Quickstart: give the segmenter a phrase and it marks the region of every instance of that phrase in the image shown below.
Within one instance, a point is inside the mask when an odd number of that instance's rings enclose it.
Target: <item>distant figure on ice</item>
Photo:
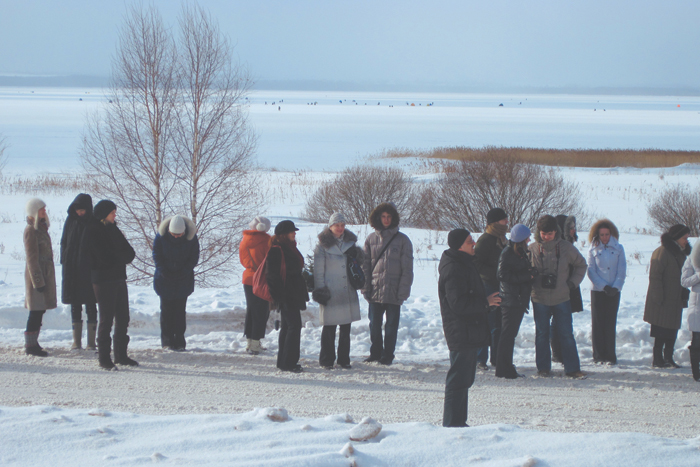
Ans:
[[[186,329],[186,305],[188,297],[194,290],[195,281],[194,276],[194,269],[199,260],[200,249],[195,222],[185,216],[175,215],[162,221],[154,240],[152,256],[155,264],[154,281],[153,286],[160,299],[161,347],[176,351],[184,351],[186,347],[186,341],[184,336]]]
[[[394,359],[400,316],[400,308],[404,301],[409,297],[413,280],[413,252],[411,240],[399,230],[399,215],[394,205],[390,203],[382,203],[374,209],[370,216],[369,224],[376,230],[367,236],[364,246],[364,255],[363,268],[366,281],[362,292],[369,305],[368,315],[370,324],[371,342],[370,354],[364,362],[378,362],[385,365],[391,365]],[[382,339],[382,324],[386,313],[385,335]]]
[[[249,230],[244,230],[242,240],[239,247],[239,259],[245,269],[242,276],[243,287],[246,299],[246,312],[244,328],[244,334],[247,339],[246,352],[252,355],[258,355],[261,351],[266,350],[261,344],[260,340],[264,338],[270,311],[269,302],[253,294],[253,280],[255,273],[264,260],[270,247],[269,243],[271,238],[268,232],[271,226],[270,220],[262,216],[258,216],[249,223]]]
[[[37,343],[44,314],[47,309],[53,309],[57,307],[57,299],[54,262],[51,240],[48,231],[50,224],[46,211],[46,204],[38,198],[31,198],[25,206],[27,225],[24,231],[23,240],[26,260],[25,275],[25,306],[29,312],[25,334],[25,354],[30,355],[44,357],[49,354]]]
[[[690,254],[685,262],[682,271],[681,286],[690,288],[688,318],[688,327],[692,334],[692,339],[689,347],[691,368],[694,380],[700,382],[700,242],[696,242],[693,246]]]
[[[62,264],[62,303],[71,305],[71,313],[73,336],[72,350],[82,349],[82,331],[83,327],[82,310],[84,304],[87,317],[87,336],[86,349],[96,351],[97,307],[91,280],[91,267],[86,249],[87,247],[85,233],[89,223],[93,221],[93,208],[91,196],[80,192],[68,208],[68,217],[64,224],[61,245],[60,263]]]
[[[466,427],[468,412],[468,392],[475,379],[478,349],[489,344],[491,337],[488,320],[488,308],[500,304],[500,299],[497,292],[487,296],[483,283],[473,261],[475,243],[467,229],[455,229],[448,233],[448,249],[443,252],[439,265],[438,292],[444,332],[448,347],[451,365],[446,378],[443,420],[443,427]]]

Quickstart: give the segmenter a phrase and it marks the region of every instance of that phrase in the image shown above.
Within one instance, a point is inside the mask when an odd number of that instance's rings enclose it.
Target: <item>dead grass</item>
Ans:
[[[94,191],[94,183],[86,175],[60,174],[39,174],[28,177],[3,177],[0,184],[0,194],[8,195],[21,194],[37,195],[38,194],[61,195],[68,193],[90,192]]]
[[[456,147],[445,147],[422,151],[402,148],[386,150],[381,155],[386,158],[403,158],[407,157],[429,159],[480,161],[507,159],[515,158],[517,161],[547,166],[600,168],[607,167],[633,167],[644,168],[673,167],[686,163],[700,163],[700,151],[673,151],[650,149],[635,150],[627,149],[553,149],[487,146],[482,148]]]

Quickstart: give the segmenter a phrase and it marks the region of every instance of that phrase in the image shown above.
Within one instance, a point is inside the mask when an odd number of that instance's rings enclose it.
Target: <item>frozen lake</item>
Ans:
[[[485,145],[560,148],[653,148],[675,150],[700,150],[700,97],[647,96],[519,95],[279,91],[256,91],[249,96],[251,122],[259,135],[258,158],[261,165],[281,169],[339,170],[355,161],[391,148],[427,149],[442,146],[463,146],[480,147]],[[7,137],[9,159],[7,169],[14,171],[34,171],[37,167],[50,171],[67,171],[79,167],[77,152],[86,115],[105,101],[100,89],[60,88],[7,88],[0,88],[0,133]]]

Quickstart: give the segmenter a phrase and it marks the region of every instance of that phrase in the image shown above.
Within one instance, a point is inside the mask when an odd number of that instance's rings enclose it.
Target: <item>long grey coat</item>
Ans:
[[[692,248],[691,254],[686,260],[682,269],[681,282],[682,286],[690,289],[688,312],[687,320],[690,332],[700,332],[700,240]]]
[[[348,230],[344,231],[342,245],[339,245],[329,228],[326,228],[318,237],[319,241],[314,251],[314,287],[318,289],[327,286],[330,291],[330,299],[326,305],[320,304],[320,325],[341,325],[360,320],[361,316],[357,291],[351,286],[347,274],[346,257],[345,252],[352,248],[356,248],[358,260],[362,265],[363,251],[355,246],[357,239],[356,235]]]
[[[681,284],[681,271],[687,255],[692,251],[688,245],[683,249],[665,233],[661,238],[662,245],[653,252],[649,267],[649,284],[646,299],[643,320],[647,323],[671,330],[678,330],[681,326],[683,308],[687,306],[687,301],[684,300],[683,286]]]
[[[32,311],[53,309],[57,307],[56,279],[52,247],[47,224],[39,223],[35,226],[34,218],[28,216],[23,238],[26,258],[25,279],[25,308]],[[43,292],[39,292],[36,288],[46,287]]]

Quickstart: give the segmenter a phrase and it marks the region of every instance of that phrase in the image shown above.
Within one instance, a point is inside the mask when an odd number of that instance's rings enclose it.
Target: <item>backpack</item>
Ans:
[[[253,293],[257,296],[269,302],[273,302],[274,300],[270,294],[269,287],[266,276],[267,262],[269,251],[268,254],[256,270],[253,279]],[[271,248],[280,248],[281,258],[281,262],[280,271],[283,283],[286,281],[286,266],[284,254],[279,246],[274,246]]]

